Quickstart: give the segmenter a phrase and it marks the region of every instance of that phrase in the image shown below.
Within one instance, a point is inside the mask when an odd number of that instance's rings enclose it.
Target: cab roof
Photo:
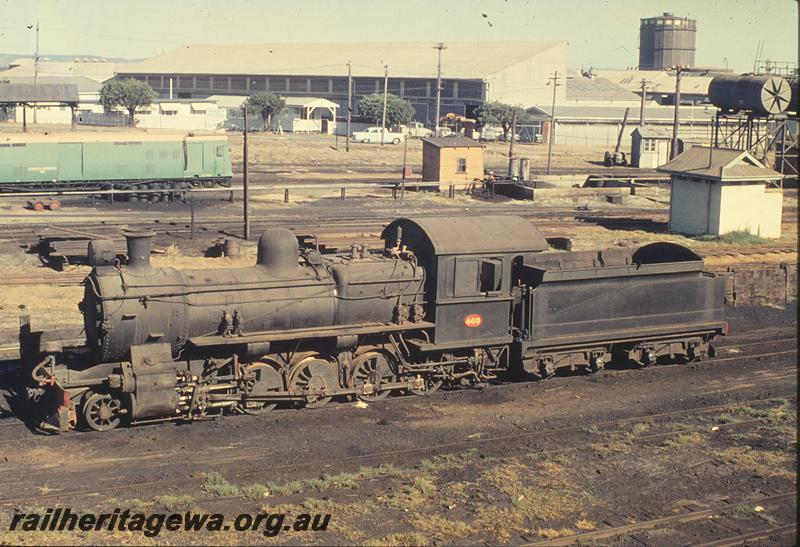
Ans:
[[[401,242],[416,252],[420,250],[413,247],[423,240],[428,243],[435,255],[538,252],[549,249],[547,241],[530,222],[520,216],[508,215],[463,216],[403,218],[396,219],[383,230],[382,237],[386,242],[387,247],[392,247],[396,243],[398,227],[402,227]]]

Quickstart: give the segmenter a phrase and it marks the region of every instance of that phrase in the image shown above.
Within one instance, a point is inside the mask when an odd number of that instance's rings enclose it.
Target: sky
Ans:
[[[25,27],[40,21],[40,54],[92,55],[138,59],[152,57],[166,50],[190,44],[217,43],[419,41],[560,40],[568,41],[570,68],[628,68],[638,64],[638,19],[668,12],[698,20],[696,66],[730,67],[737,72],[751,72],[759,42],[763,41],[762,59],[798,62],[798,0],[353,0],[4,0],[0,0],[0,53],[26,54],[34,51],[34,31]]]

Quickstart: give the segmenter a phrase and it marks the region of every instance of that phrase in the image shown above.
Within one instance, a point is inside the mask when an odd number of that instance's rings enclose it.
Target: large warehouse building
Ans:
[[[440,53],[442,77],[441,112],[472,116],[476,108],[485,102],[497,100],[526,107],[552,100],[552,89],[547,82],[553,71],[566,74],[567,42],[449,42],[440,51],[434,43],[378,43],[211,45],[186,46],[142,62],[118,66],[117,77],[145,80],[164,98],[205,98],[212,95],[246,95],[258,91],[271,91],[286,97],[319,97],[338,103],[340,113],[346,114],[348,62],[352,69],[354,102],[360,97],[384,90],[384,71],[388,70],[388,90],[412,103],[417,112],[416,119],[430,124],[434,123],[437,66]],[[562,85],[556,91],[563,100],[564,89]]]

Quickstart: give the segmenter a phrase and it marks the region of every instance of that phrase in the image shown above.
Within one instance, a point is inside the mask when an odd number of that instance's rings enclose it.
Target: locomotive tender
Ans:
[[[228,138],[224,135],[205,135],[166,133],[114,132],[89,134],[83,133],[32,135],[7,135],[0,139],[0,191],[96,189],[138,190],[142,193],[121,194],[122,199],[133,201],[160,201],[166,194],[161,191],[181,190],[196,186],[229,186],[232,175]]]
[[[44,430],[65,431],[79,424],[100,431],[120,425],[170,419],[191,420],[225,412],[259,414],[281,405],[321,406],[337,396],[377,400],[393,393],[429,394],[443,385],[477,386],[500,376],[546,378],[562,367],[597,371],[614,358],[646,366],[680,354],[693,361],[713,352],[710,339],[724,332],[724,278],[703,271],[702,259],[683,246],[667,243],[648,244],[634,251],[548,252],[548,244],[531,223],[519,216],[486,216],[473,217],[399,218],[383,230],[385,248],[378,253],[355,244],[348,252],[324,257],[315,247],[300,249],[297,237],[287,229],[270,229],[259,238],[257,263],[251,267],[181,271],[154,267],[149,262],[151,232],[128,232],[128,265],[95,267],[86,279],[82,308],[87,344],[68,348],[46,341],[23,320],[19,339],[31,381],[27,392]]]

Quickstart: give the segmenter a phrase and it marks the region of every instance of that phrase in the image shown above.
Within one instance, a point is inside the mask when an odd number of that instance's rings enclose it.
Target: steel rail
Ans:
[[[329,466],[333,463],[344,463],[375,459],[385,461],[395,456],[425,453],[438,453],[442,451],[488,444],[495,445],[501,442],[535,438],[565,433],[582,432],[586,424],[536,431],[523,431],[515,433],[419,447],[354,455],[328,460],[290,464],[268,467],[261,467],[250,471],[235,473],[236,478],[256,475],[261,476],[267,474],[322,465]],[[196,481],[192,476],[173,478],[122,484],[97,489],[77,489],[72,491],[13,498],[0,499],[0,506],[69,497],[93,495],[132,488],[147,488]],[[730,403],[652,414],[646,414],[592,423],[597,427],[603,427],[626,424],[644,419],[653,420],[714,412],[730,407]],[[238,458],[229,456],[220,456],[214,461],[193,460],[192,463],[210,465],[235,462]],[[773,397],[761,399],[757,399],[736,403],[740,405],[752,405],[772,401]],[[240,458],[253,462],[252,454],[242,454]]]

